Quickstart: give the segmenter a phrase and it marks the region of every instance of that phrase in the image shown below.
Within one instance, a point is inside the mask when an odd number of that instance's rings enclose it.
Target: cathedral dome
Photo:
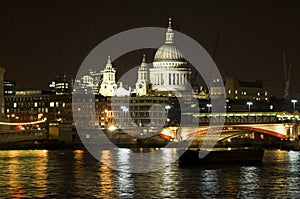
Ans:
[[[183,56],[179,49],[177,48],[175,44],[171,43],[166,43],[160,47],[157,51],[154,58],[154,61],[183,61]]]
[[[169,19],[169,25],[167,29],[166,34],[165,42],[156,52],[154,58],[153,64],[153,68],[150,68],[150,80],[152,89],[158,91],[186,91],[188,88],[188,81],[190,81],[191,70],[187,67],[187,63],[184,58],[182,53],[177,47],[174,42],[174,32],[172,28],[172,22],[170,17]]]
[[[173,33],[171,18],[169,18],[169,25],[167,29],[166,34],[165,43],[159,48],[155,54],[154,60],[153,65],[154,63],[154,67],[166,65],[167,66],[175,66],[175,67],[181,64],[185,61],[181,52],[177,47],[174,42],[174,31]],[[175,62],[178,64],[173,64]]]

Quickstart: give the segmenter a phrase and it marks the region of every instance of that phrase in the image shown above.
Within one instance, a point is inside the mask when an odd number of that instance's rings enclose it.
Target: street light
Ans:
[[[297,100],[293,99],[291,101],[293,104],[293,112],[295,112]]]
[[[166,105],[165,108],[167,111],[167,119],[166,120],[168,125],[170,121],[170,119],[168,117],[168,113],[171,108],[171,106],[170,105]]]
[[[251,106],[254,104],[251,102],[247,102],[248,108],[249,113],[251,109]]]
[[[206,105],[208,109],[208,113],[212,111],[211,110],[212,104],[206,104]]]
[[[165,108],[167,111],[167,115],[168,117],[168,112],[170,108],[171,110],[171,106],[170,105],[166,105]]]

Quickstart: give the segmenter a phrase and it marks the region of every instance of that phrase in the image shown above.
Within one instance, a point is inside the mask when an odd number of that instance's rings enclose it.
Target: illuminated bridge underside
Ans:
[[[13,126],[26,125],[30,125],[42,123],[44,123],[48,120],[45,118],[42,120],[40,120],[28,122],[20,122],[16,123],[8,122],[4,122],[0,121],[0,125],[7,126]]]
[[[187,140],[194,141],[202,141],[206,140],[210,142],[212,141],[215,142],[221,141],[229,139],[236,137],[238,137],[248,134],[246,133],[250,133],[248,131],[240,130],[234,130],[236,131],[228,130],[229,131],[225,130],[226,131],[219,132],[215,132],[203,133],[198,135],[194,137],[187,138]]]
[[[276,137],[283,139],[288,137],[288,131],[292,131],[293,125],[294,124],[285,124],[281,123],[283,124],[255,124],[239,125],[235,125],[213,126],[201,126],[196,129],[194,128],[184,127],[180,129],[179,135],[182,141],[183,140],[192,139],[201,136],[218,136],[218,139],[221,140],[231,136],[245,133],[249,132],[253,132],[270,135]]]

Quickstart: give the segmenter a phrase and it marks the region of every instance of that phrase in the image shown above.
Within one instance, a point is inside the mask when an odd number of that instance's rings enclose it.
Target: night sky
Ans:
[[[0,65],[6,69],[6,79],[15,80],[18,86],[24,88],[36,88],[45,89],[50,81],[63,69],[74,75],[87,54],[96,46],[105,39],[119,32],[133,28],[150,26],[155,27],[166,27],[168,16],[173,17],[174,29],[188,35],[198,41],[211,55],[214,51],[217,32],[221,32],[216,53],[216,63],[223,75],[238,77],[243,80],[254,80],[259,79],[268,80],[273,94],[279,97],[283,95],[284,81],[282,58],[282,53],[287,51],[288,63],[293,64],[291,79],[291,94],[300,94],[300,63],[299,59],[300,45],[300,1],[282,0],[248,0],[216,1],[212,0],[200,1],[149,1],[58,1],[22,0],[0,0]],[[117,68],[138,65],[141,60],[140,56],[133,58],[129,57],[115,63]],[[148,62],[152,61],[153,57],[148,57]]]

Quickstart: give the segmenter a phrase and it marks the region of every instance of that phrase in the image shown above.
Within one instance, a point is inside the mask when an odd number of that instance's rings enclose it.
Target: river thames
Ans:
[[[10,150],[6,151],[0,151],[0,198],[31,198],[35,197],[44,198],[298,198],[300,194],[300,177],[299,173],[300,165],[300,152],[289,151],[271,150],[266,151],[262,165],[258,166],[228,166],[212,168],[186,167],[184,168],[179,167],[177,161],[170,164],[162,162],[161,169],[152,172],[144,173],[134,173],[111,169],[108,165],[101,163],[93,158],[87,151],[81,150],[59,150],[55,151],[39,150]],[[130,171],[131,163],[122,162],[123,169]],[[107,161],[110,157],[110,151],[104,151],[102,155]]]

